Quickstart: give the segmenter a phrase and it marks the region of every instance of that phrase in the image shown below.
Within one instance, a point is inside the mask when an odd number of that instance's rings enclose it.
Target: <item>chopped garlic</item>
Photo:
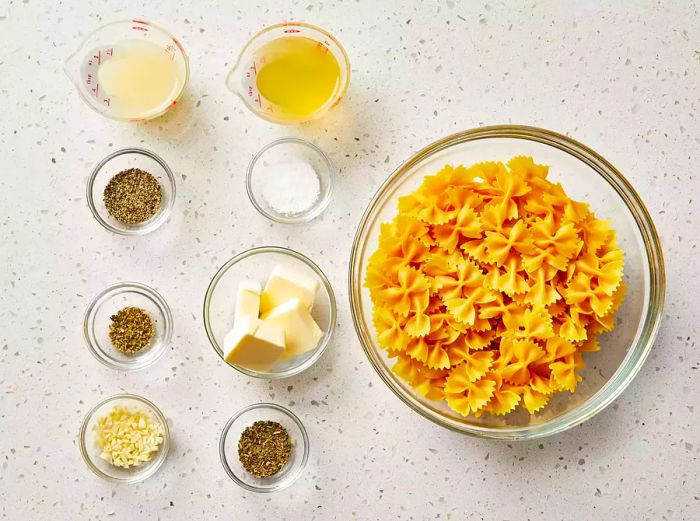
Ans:
[[[149,461],[158,450],[163,441],[164,429],[160,422],[153,418],[144,411],[122,406],[115,406],[107,415],[98,419],[93,429],[96,435],[96,445],[101,451],[100,457],[115,466],[127,469]]]

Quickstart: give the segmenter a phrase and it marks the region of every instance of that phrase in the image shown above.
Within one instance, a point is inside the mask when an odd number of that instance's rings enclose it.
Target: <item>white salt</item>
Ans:
[[[309,163],[299,160],[294,160],[286,162],[262,165],[263,171],[260,176],[261,192],[262,197],[275,212],[282,214],[298,214],[310,209],[318,199],[320,192],[320,183],[317,173]]]

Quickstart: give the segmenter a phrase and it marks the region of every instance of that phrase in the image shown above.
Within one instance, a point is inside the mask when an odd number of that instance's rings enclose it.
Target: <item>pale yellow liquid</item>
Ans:
[[[119,117],[132,118],[142,118],[154,115],[164,110],[175,100],[181,91],[183,78],[173,58],[164,48],[146,40],[127,40],[115,45],[114,56],[101,64],[98,70],[98,81],[102,93],[110,98],[110,111]]]
[[[304,119],[317,111],[336,95],[340,86],[341,76],[340,64],[327,47],[309,38],[288,36],[274,40],[263,46],[257,54],[265,60],[259,66],[256,82],[260,94],[274,106],[278,115],[293,119]]]

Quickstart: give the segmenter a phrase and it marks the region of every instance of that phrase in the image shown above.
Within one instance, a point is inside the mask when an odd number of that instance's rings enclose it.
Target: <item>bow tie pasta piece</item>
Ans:
[[[551,395],[543,394],[527,386],[522,389],[522,404],[527,409],[530,414],[534,414],[542,409],[548,402]]]
[[[509,230],[497,231],[486,231],[486,237],[484,240],[489,257],[489,262],[498,266],[502,266],[511,253],[534,253],[532,236],[523,220],[517,220]]]
[[[458,212],[455,218],[449,221],[447,224],[435,226],[433,230],[435,239],[439,246],[451,254],[464,239],[473,238],[481,238],[482,235],[480,218],[474,209],[468,206],[464,206]]]
[[[500,372],[501,376],[508,382],[517,385],[529,384],[531,376],[530,371],[530,366],[537,363],[544,355],[544,351],[536,342],[529,340],[512,340],[503,339],[501,343],[500,352],[499,364],[502,368]]]
[[[586,203],[569,199],[561,185],[548,181],[549,168],[521,155],[505,163],[487,162],[466,167],[449,165],[425,179],[417,190],[399,199],[397,217],[381,226],[377,250],[369,258],[364,281],[374,305],[373,316],[378,345],[397,361],[391,370],[429,400],[443,401],[461,415],[506,415],[520,406],[533,415],[542,410],[556,392],[574,392],[584,369],[583,353],[600,350],[599,336],[615,327],[615,315],[625,296],[623,277],[624,252],[618,248],[610,222],[595,217]]]
[[[408,316],[411,311],[423,311],[428,306],[429,298],[430,283],[426,277],[420,272],[412,267],[403,266],[398,269],[398,275],[396,283],[391,286],[384,289],[379,292],[379,299],[383,300],[386,305],[396,313],[403,316]]]
[[[398,355],[396,363],[392,366],[392,371],[423,395],[432,400],[440,401],[444,399],[444,388],[448,371],[432,370],[423,364],[405,355]]]
[[[439,289],[438,293],[444,301],[461,297],[470,294],[474,288],[478,288],[483,286],[484,276],[479,266],[472,262],[466,259],[460,259],[455,268],[450,270],[445,274],[435,276],[435,280]],[[449,267],[449,261],[445,264]]]
[[[504,381],[502,375],[498,372],[490,372],[485,375],[486,379],[493,381],[495,385],[494,392],[489,403],[480,410],[475,413],[477,417],[486,412],[496,415],[504,415],[513,411],[521,401],[521,391],[519,386],[514,386]]]
[[[477,413],[489,403],[495,391],[495,382],[486,378],[473,382],[468,382],[462,387],[461,382],[453,384],[452,373],[447,378],[445,386],[445,395],[448,406],[460,414],[466,416],[471,413]]]
[[[526,182],[523,176],[519,172],[501,170],[496,175],[494,186],[495,197],[492,198],[491,204],[501,206],[504,214],[507,219],[517,219],[520,213],[517,202],[517,198],[521,197],[530,192],[531,188]]]

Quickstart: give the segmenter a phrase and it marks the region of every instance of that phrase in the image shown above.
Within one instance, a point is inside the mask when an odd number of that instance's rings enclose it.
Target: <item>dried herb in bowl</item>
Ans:
[[[145,222],[156,214],[161,207],[162,199],[161,187],[158,181],[152,174],[137,168],[132,168],[121,171],[111,178],[104,190],[103,197],[106,209],[113,218],[125,224],[139,224]]]
[[[153,337],[154,331],[153,323],[147,312],[140,308],[134,307],[125,307],[112,316],[109,328],[109,338],[113,346],[120,351],[128,354],[132,354],[137,352],[149,345]]]
[[[257,478],[266,478],[275,475],[286,465],[290,458],[292,450],[292,445],[288,432],[280,423],[272,421],[257,421],[244,430],[238,442],[238,455],[243,468]]]

